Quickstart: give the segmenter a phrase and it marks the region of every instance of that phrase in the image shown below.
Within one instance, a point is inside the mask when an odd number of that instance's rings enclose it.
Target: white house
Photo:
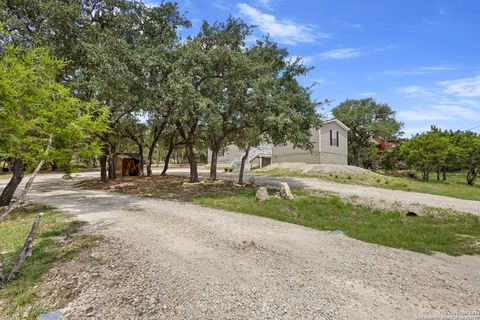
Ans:
[[[336,118],[323,122],[321,128],[311,130],[311,139],[313,146],[312,150],[306,150],[293,147],[293,144],[289,143],[283,146],[276,146],[266,143],[261,144],[259,147],[251,149],[246,164],[246,170],[257,168],[261,168],[272,163],[281,163],[292,162],[318,164],[347,164],[348,150],[348,134],[349,128]],[[219,166],[229,166],[238,169],[244,152],[234,145],[230,145],[220,151],[217,162]],[[208,150],[208,162],[211,158],[211,150]]]
[[[272,163],[281,163],[292,162],[318,164],[347,164],[348,154],[348,131],[350,130],[347,126],[337,119],[333,119],[323,122],[321,128],[311,130],[311,140],[313,147],[312,151],[296,148],[290,143],[284,146],[273,146],[272,151]]]

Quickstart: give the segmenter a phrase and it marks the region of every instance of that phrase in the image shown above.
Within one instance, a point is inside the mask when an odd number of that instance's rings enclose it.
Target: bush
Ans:
[[[224,170],[226,172],[233,172],[233,168],[231,167],[225,167]]]

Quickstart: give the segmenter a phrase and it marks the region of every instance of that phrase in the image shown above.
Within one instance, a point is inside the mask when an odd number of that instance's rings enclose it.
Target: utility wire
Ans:
[[[467,129],[465,129],[465,131],[469,131],[477,128],[480,128],[480,125]]]

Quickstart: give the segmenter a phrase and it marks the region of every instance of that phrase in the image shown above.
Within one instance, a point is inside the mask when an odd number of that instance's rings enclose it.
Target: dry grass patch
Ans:
[[[184,201],[188,201],[195,196],[215,194],[235,195],[235,187],[233,182],[220,180],[215,182],[207,181],[202,181],[198,183],[189,183],[188,178],[181,176],[154,176],[152,177],[127,177],[120,179],[103,182],[100,180],[89,180],[78,183],[77,186],[84,188],[98,190],[123,193],[137,196],[152,197],[157,197],[165,199]]]

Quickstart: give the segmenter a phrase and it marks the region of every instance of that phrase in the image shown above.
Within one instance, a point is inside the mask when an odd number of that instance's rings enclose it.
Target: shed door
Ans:
[[[134,159],[123,159],[122,164],[123,164],[122,169],[122,176],[138,176],[138,168],[136,164]]]

